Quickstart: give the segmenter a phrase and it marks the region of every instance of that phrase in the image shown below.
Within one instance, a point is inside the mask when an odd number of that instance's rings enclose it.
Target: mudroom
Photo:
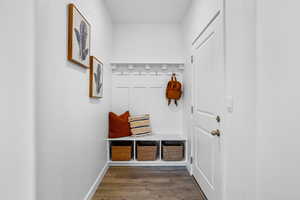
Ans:
[[[205,16],[207,20],[198,21],[198,9],[204,9],[199,5],[193,4],[189,1],[127,1],[111,0],[105,2],[112,21],[112,52],[110,58],[104,61],[95,54],[90,58],[90,85],[89,96],[92,101],[101,101],[106,98],[107,93],[111,92],[111,106],[108,113],[108,129],[104,139],[106,164],[101,173],[93,192],[94,200],[119,198],[120,199],[183,199],[216,200],[221,193],[221,148],[220,140],[222,132],[223,101],[225,88],[224,41],[224,34],[222,1],[216,0],[209,4],[209,13]],[[78,42],[85,33],[84,27],[80,25],[75,36]],[[72,13],[80,12],[80,8],[73,3],[69,8]],[[110,87],[105,86],[107,79],[110,79]],[[74,18],[71,25],[77,26]],[[74,29],[69,29],[72,35]],[[72,51],[73,58],[76,52]],[[85,49],[80,55],[84,55]],[[73,59],[68,59],[75,63]]]
[[[7,17],[2,19],[5,35],[2,42],[11,55],[2,66],[9,66],[12,62],[15,67],[3,67],[5,74],[3,84],[11,94],[4,105],[17,103],[2,109],[6,118],[11,117],[12,123],[2,123],[3,131],[11,141],[2,145],[7,153],[14,154],[18,162],[11,163],[10,156],[4,157],[3,166],[7,169],[17,169],[3,175],[4,185],[11,185],[12,190],[3,189],[0,199],[15,200],[177,200],[238,200],[254,199],[249,188],[255,188],[255,156],[256,140],[255,136],[256,110],[256,70],[251,61],[255,58],[255,7],[250,1],[214,0],[35,0],[19,2],[20,6],[15,6],[14,1],[3,0],[0,8]],[[16,126],[18,119],[21,125]]]
[[[112,56],[108,66],[111,74],[111,110],[109,114],[109,133],[106,139],[107,164],[108,170],[97,190],[94,199],[116,196],[123,195],[125,199],[140,199],[144,198],[161,199],[217,199],[220,191],[220,152],[221,120],[223,114],[222,105],[224,85],[223,14],[221,1],[214,1],[207,21],[199,26],[194,34],[192,21],[197,14],[187,1],[164,1],[163,3],[146,1],[141,2],[133,1],[135,5],[117,1],[106,1],[113,22],[112,47]],[[177,176],[182,177],[172,181]],[[122,184],[123,180],[129,184]]]
[[[1,47],[0,102],[0,200],[299,200],[300,155],[300,137],[299,130],[300,96],[299,87],[300,61],[299,57],[300,29],[297,22],[300,17],[300,1],[293,0],[83,0],[0,0]]]

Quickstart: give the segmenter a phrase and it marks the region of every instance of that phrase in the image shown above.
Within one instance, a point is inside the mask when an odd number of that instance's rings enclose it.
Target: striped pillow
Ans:
[[[146,115],[131,116],[128,118],[129,120],[131,131],[132,135],[136,136],[139,135],[147,134],[151,133],[150,120],[150,115],[148,114],[144,114]]]

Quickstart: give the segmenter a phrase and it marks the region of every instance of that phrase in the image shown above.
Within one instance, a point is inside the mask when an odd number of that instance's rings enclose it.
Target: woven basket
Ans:
[[[173,146],[175,145],[170,146],[166,145],[163,145],[163,160],[168,161],[180,161],[184,159],[184,147],[183,145]]]
[[[157,146],[155,145],[151,146],[147,146],[139,145],[137,147],[137,160],[140,161],[152,161],[156,160],[157,156]]]
[[[130,146],[111,146],[111,160],[114,161],[127,161],[131,160],[132,151],[132,147]]]

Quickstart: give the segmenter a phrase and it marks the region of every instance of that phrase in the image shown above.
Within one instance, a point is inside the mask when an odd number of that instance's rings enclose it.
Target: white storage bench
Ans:
[[[152,135],[132,137],[115,138],[111,139],[107,139],[108,145],[107,144],[108,150],[108,155],[109,165],[112,166],[186,166],[187,162],[186,143],[187,139],[184,136],[180,135],[170,135],[152,134]],[[116,141],[120,142],[123,141],[127,141],[125,142],[131,141],[133,146],[132,159],[129,161],[112,161],[111,148],[111,144]],[[137,144],[143,142],[149,141],[154,142],[158,147],[158,154],[155,161],[138,161],[137,158]],[[176,145],[177,141],[179,145],[183,145],[183,152],[179,152],[183,154],[183,158],[182,160],[174,161],[167,161],[163,159],[163,144],[166,142],[171,142]]]

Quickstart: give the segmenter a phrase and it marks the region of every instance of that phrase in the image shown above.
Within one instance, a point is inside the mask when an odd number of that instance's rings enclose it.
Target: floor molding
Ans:
[[[208,200],[202,189],[197,181],[194,176],[192,176],[193,178],[194,183],[195,181],[195,185],[197,185],[200,192],[201,196],[204,200]]]
[[[187,163],[186,167],[188,171],[191,176],[193,175],[192,170],[192,165],[188,163]]]
[[[84,200],[91,200],[95,193],[98,187],[102,181],[109,167],[108,163],[107,162],[101,171],[93,184],[85,197]]]
[[[155,162],[148,161],[144,161],[128,162],[124,161],[124,162],[111,161],[107,163],[109,164],[107,165],[112,166],[125,166],[130,167],[147,166],[151,167],[158,166],[186,166],[187,164],[187,162],[171,162],[173,161],[165,162],[159,162],[153,161]]]

